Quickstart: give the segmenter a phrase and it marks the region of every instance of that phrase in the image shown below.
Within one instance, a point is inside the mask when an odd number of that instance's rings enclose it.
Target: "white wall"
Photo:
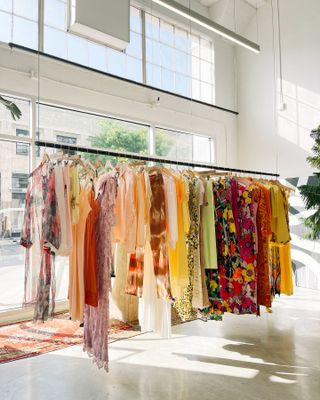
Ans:
[[[273,40],[271,0],[258,10],[259,43],[261,47],[261,53],[257,55],[237,47],[238,79],[238,110],[240,114],[238,120],[239,164],[244,168],[250,168],[277,171],[284,177],[310,175],[314,171],[309,167],[305,159],[310,152],[312,142],[309,136],[310,130],[320,124],[320,77],[319,73],[320,57],[319,45],[320,41],[320,27],[319,23],[320,9],[320,0],[279,0],[280,6],[280,19],[282,54],[284,99],[288,109],[280,112],[277,105],[279,96],[275,95],[278,81],[279,71],[278,64],[274,75]],[[248,35],[256,30],[256,23],[253,19],[248,27]],[[275,24],[277,20],[276,0],[273,0]],[[275,40],[276,60],[278,60],[277,36]]]
[[[89,110],[105,114],[117,116],[141,122],[151,123],[166,127],[207,135],[215,138],[216,152],[216,164],[224,166],[237,166],[237,149],[236,116],[232,114],[217,109],[178,98],[172,95],[159,93],[161,99],[160,106],[155,109],[151,108],[150,103],[156,94],[150,89],[116,79],[46,58],[42,58],[38,61],[37,56],[20,50],[11,50],[6,46],[0,46],[0,92],[5,92],[38,98],[43,101]],[[39,66],[40,80],[30,78],[30,71],[38,71]]]

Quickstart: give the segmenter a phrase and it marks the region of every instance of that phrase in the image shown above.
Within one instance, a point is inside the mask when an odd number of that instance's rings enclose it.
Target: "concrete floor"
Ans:
[[[262,317],[227,315],[222,323],[195,321],[174,327],[172,340],[164,340],[153,334],[145,334],[126,340],[115,342],[110,345],[110,370],[108,374],[96,368],[82,351],[80,345],[29,359],[17,361],[0,366],[0,400],[107,400],[158,400],[218,399],[247,400],[285,400],[289,399],[320,400],[320,292],[299,289],[292,298],[284,296],[275,302],[273,314],[263,313]]]

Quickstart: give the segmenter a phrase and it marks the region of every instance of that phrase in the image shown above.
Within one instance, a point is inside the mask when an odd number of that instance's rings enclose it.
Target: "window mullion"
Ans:
[[[147,84],[146,63],[146,28],[145,30],[146,24],[145,11],[143,10],[141,10],[141,20],[142,44],[142,82],[145,84]]]
[[[41,52],[45,51],[44,50],[44,0],[38,0],[38,50]]]
[[[36,168],[36,144],[35,144],[37,132],[37,128],[39,129],[37,126],[37,103],[35,99],[33,99],[32,98],[30,108],[31,106],[30,121],[30,126],[31,140],[30,149],[31,157],[29,157],[29,167],[30,171],[31,171]]]
[[[149,126],[149,138],[148,142],[149,150],[149,154],[152,155],[150,156],[155,155],[155,127],[153,124]]]

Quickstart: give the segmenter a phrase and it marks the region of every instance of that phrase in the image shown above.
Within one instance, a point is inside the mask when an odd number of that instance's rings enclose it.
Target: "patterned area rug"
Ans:
[[[0,364],[42,354],[67,347],[73,345],[81,344],[83,341],[83,328],[79,327],[78,323],[69,320],[68,314],[60,314],[55,319],[42,323],[35,324],[31,321],[13,324],[8,326],[0,327]],[[134,323],[132,324],[122,322],[118,320],[111,320],[111,326],[109,334],[109,342],[129,338],[140,334],[139,326]]]
[[[82,344],[83,340],[83,328],[77,323],[69,320],[69,313],[63,313],[56,315],[55,319],[42,323],[35,324],[31,321],[17,323],[0,327],[0,364],[12,361],[35,356],[68,347],[74,345]],[[119,340],[127,339],[142,334],[137,320],[130,323],[126,323],[115,319],[110,319],[109,343]],[[183,323],[175,309],[172,307],[172,325],[177,325]],[[197,319],[194,314],[192,320]]]

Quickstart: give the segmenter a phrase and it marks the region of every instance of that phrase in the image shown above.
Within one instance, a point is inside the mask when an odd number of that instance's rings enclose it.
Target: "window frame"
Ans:
[[[40,102],[36,97],[31,97],[19,96],[14,93],[5,92],[0,92],[1,95],[17,100],[27,101],[30,112],[29,132],[30,136],[15,136],[11,134],[4,134],[0,132],[0,141],[7,141],[11,143],[15,143],[20,142],[28,145],[30,149],[28,157],[29,161],[29,172],[35,169],[39,160],[38,153],[39,148],[36,143],[41,137],[43,130],[38,127],[37,113],[38,105],[42,104],[50,106],[56,109],[67,109],[73,111],[78,111],[82,113],[99,117],[104,117],[118,121],[122,121],[128,123],[143,125],[148,128],[148,145],[149,143],[148,154],[151,156],[155,155],[155,133],[156,127],[170,131],[191,135],[202,136],[210,139],[211,144],[215,144],[215,136],[206,135],[198,132],[188,132],[170,127],[144,121],[120,117],[99,112],[95,113],[91,111],[63,106],[58,104],[53,104]],[[14,308],[5,310],[0,313],[2,320],[8,322],[12,322],[25,319],[32,318],[32,306],[25,308]],[[57,311],[63,311],[67,309],[68,305],[68,300],[61,300],[57,301]],[[15,191],[17,197],[21,197],[25,188],[20,188]],[[215,161],[215,154],[211,151],[210,156],[212,165]],[[19,175],[19,172],[13,171],[11,172]],[[56,135],[58,131],[53,132]],[[139,153],[136,158],[139,159]],[[0,170],[0,179],[2,178]],[[2,195],[0,186],[0,195]]]
[[[16,143],[16,155],[21,156],[27,156],[29,155],[30,145],[27,144],[19,141],[19,142]],[[19,128],[17,127],[15,128],[16,132],[16,137],[20,137],[18,138],[25,137],[30,137],[30,132],[29,130],[24,128]],[[24,149],[26,150],[21,150]]]
[[[123,74],[108,70],[108,61],[107,50],[112,48],[104,45],[105,53],[105,68],[94,67],[88,62],[82,63],[70,60],[67,55],[59,56],[44,52],[45,36],[45,27],[67,33],[59,27],[55,27],[48,23],[45,24],[45,0],[38,0],[37,22],[27,17],[19,17],[37,24],[38,38],[37,36],[38,48],[32,51],[38,51],[46,56],[55,58],[74,65],[126,80],[133,83],[138,84],[176,96],[211,106],[220,109],[227,110],[222,107],[216,106],[215,54],[214,49],[214,40],[210,35],[193,28],[189,30],[188,24],[174,18],[158,11],[154,12],[149,10],[145,10],[142,5],[134,1],[130,3],[130,7],[134,8],[139,12],[140,18],[141,28],[139,33],[135,28],[130,29],[132,32],[141,35],[141,58],[130,54],[126,50],[118,52],[126,56]],[[201,60],[204,62],[201,57],[200,50],[196,57],[199,62],[199,77],[192,76],[192,72],[186,71],[182,72],[176,69],[172,70],[154,63],[154,60],[147,62],[147,40],[150,39],[146,34],[146,15],[154,16],[165,23],[173,26],[174,31],[178,29],[185,31],[189,35],[199,37],[200,44],[202,39],[211,43],[212,55],[210,63],[210,70],[211,82],[201,79]],[[132,76],[127,73],[129,62],[139,62],[139,73]],[[160,83],[154,84],[153,71],[150,78],[147,71],[159,67],[160,69]],[[162,77],[168,73],[172,73],[172,87],[164,86]],[[176,36],[173,36],[173,43],[169,47],[173,49],[175,60],[177,51],[184,54],[188,54],[177,46],[175,40]],[[4,10],[3,12],[13,17],[15,15],[13,11]],[[99,45],[100,44],[87,39],[87,44]],[[158,43],[164,46],[159,35]],[[194,56],[190,52],[191,64]],[[74,35],[78,38],[83,39],[81,35]],[[199,44],[199,50],[202,48]],[[89,58],[89,49],[87,55]]]

